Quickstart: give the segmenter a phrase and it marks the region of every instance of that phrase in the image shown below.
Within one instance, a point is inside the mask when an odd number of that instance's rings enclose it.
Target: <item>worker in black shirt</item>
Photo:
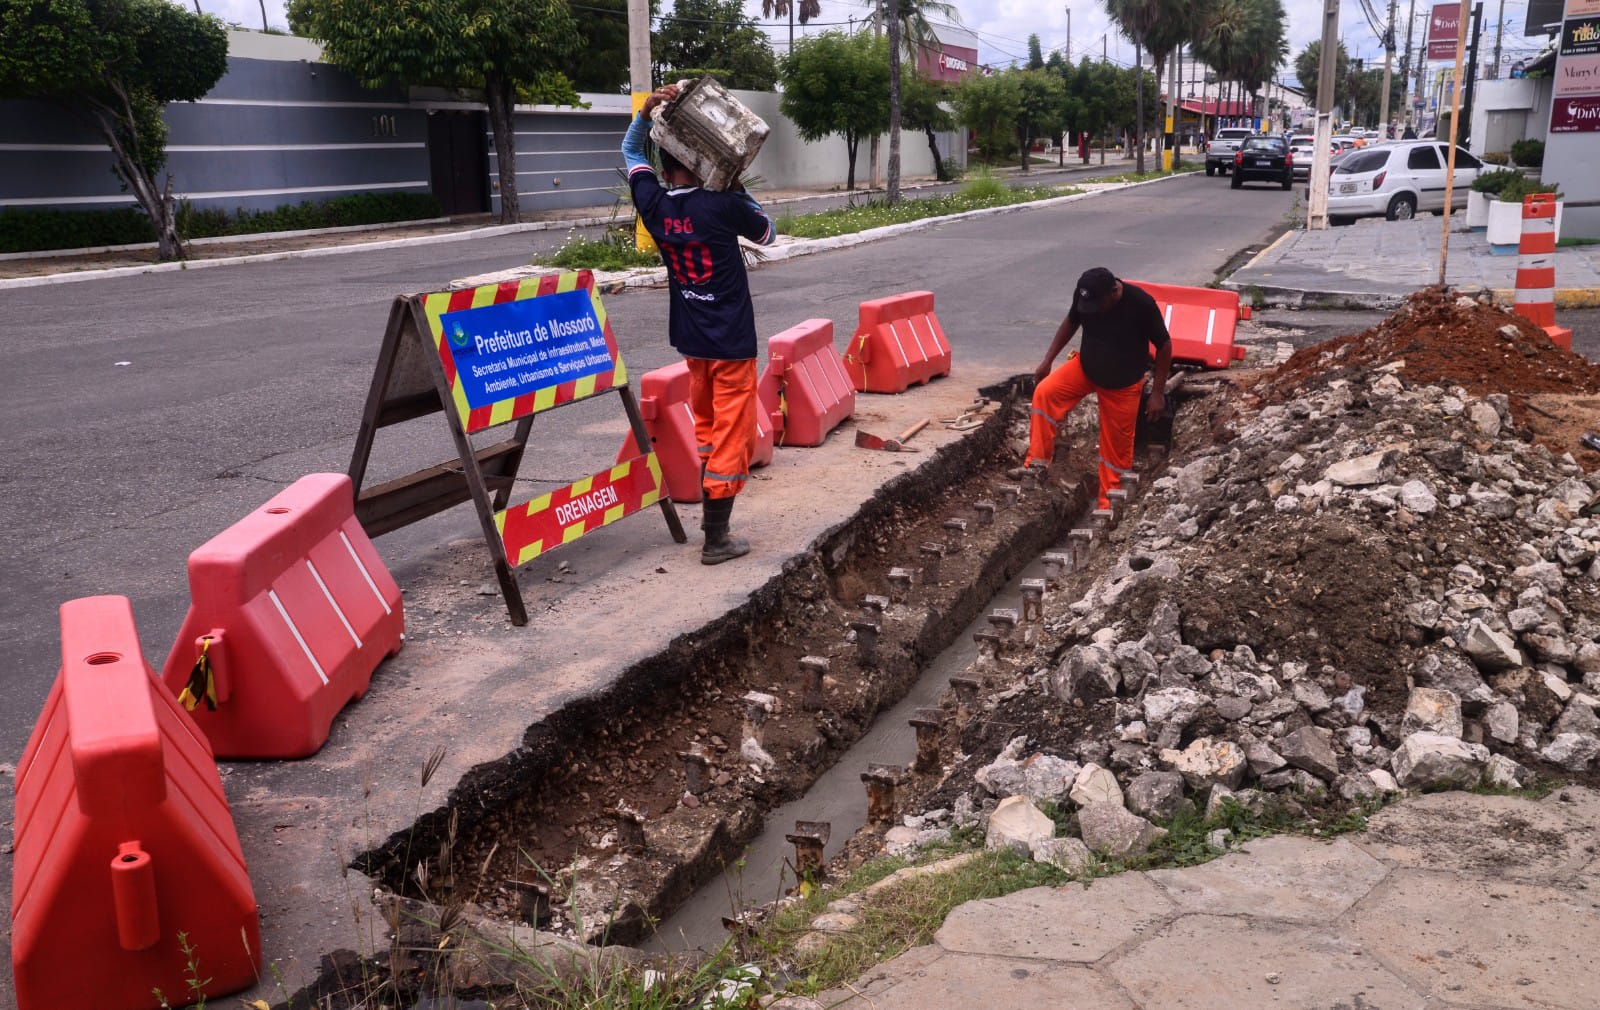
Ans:
[[[1042,472],[1052,461],[1057,427],[1085,395],[1095,394],[1099,407],[1099,508],[1109,508],[1107,492],[1120,486],[1122,474],[1132,473],[1135,429],[1145,374],[1151,367],[1150,347],[1155,346],[1154,381],[1146,415],[1156,419],[1165,411],[1164,391],[1171,364],[1171,344],[1164,320],[1153,297],[1136,286],[1117,279],[1108,269],[1097,267],[1084,272],[1077,282],[1070,311],[1058,328],[1046,356],[1035,370],[1037,385],[1032,399],[1030,442],[1026,465]],[[1053,362],[1080,327],[1083,331],[1081,349],[1052,371]]]

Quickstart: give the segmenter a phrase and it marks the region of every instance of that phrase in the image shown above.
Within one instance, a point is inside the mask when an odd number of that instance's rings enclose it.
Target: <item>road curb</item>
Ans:
[[[29,277],[0,279],[0,290],[53,285],[136,275],[310,258],[403,247],[497,237],[501,235],[603,225],[614,219],[612,215],[579,219],[491,226],[462,232],[258,254],[61,273]],[[1156,179],[1120,184],[1115,188],[993,208],[986,208],[887,226],[828,239],[807,240],[769,251],[768,261],[777,261],[835,248],[845,248],[882,238],[888,238],[940,223],[1064,203],[1185,177],[1195,173],[1183,173]],[[651,268],[648,277],[608,277],[597,272],[597,282],[613,285],[611,289],[657,286],[665,280],[664,268]],[[781,206],[839,194],[831,193],[774,202],[768,206]],[[798,251],[799,244],[816,247]]]

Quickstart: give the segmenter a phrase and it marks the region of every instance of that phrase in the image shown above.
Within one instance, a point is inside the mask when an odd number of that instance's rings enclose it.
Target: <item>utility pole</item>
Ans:
[[[1450,229],[1450,213],[1453,195],[1457,148],[1457,140],[1460,135],[1460,116],[1466,48],[1466,26],[1469,15],[1469,0],[1461,0],[1459,11],[1454,75],[1452,95],[1452,107],[1448,146],[1447,171],[1442,220],[1441,256],[1437,284],[1446,284],[1448,250]]]
[[[1329,180],[1331,135],[1331,114],[1334,92],[1339,23],[1340,0],[1324,0],[1324,13],[1317,95],[1317,112],[1312,169],[1309,184],[1308,230],[1323,230],[1328,227],[1327,212]]]
[[[1502,55],[1502,43],[1504,23],[1504,12],[1505,0],[1500,0],[1498,9],[1493,64],[1488,75],[1490,80],[1499,80]]]
[[[1383,80],[1380,107],[1379,127],[1382,137],[1386,139],[1390,136],[1390,112],[1392,68],[1395,46],[1395,20],[1397,9],[1397,0],[1390,0],[1388,23],[1384,41],[1385,52]]]
[[[1466,138],[1470,138],[1471,114],[1474,98],[1474,84],[1477,73],[1483,4],[1480,0],[1473,7],[1472,34],[1467,59],[1466,77],[1464,84],[1464,95],[1462,103],[1462,113],[1466,118],[1465,126],[1457,130],[1457,135]]]
[[[870,138],[869,157],[869,187],[874,189],[878,186],[879,178],[879,137],[875,135]],[[873,6],[872,22],[874,39],[878,37],[883,27],[882,15],[883,11],[883,0],[876,0]]]
[[[1072,61],[1071,38],[1071,8],[1069,4],[1065,8],[1067,22],[1066,27],[1066,41],[1065,54],[1066,62],[1070,68]],[[1497,45],[1497,55],[1498,53],[1498,43]]]
[[[1102,39],[1103,48],[1102,55],[1102,64],[1108,63],[1108,35],[1103,34]],[[1100,165],[1104,167],[1106,158],[1105,149],[1105,138],[1102,136],[1100,148]]]
[[[1402,55],[1400,66],[1400,73],[1402,84],[1402,95],[1406,97],[1406,110],[1404,121],[1408,126],[1412,124],[1414,109],[1413,103],[1409,99],[1413,33],[1415,21],[1416,0],[1410,0],[1406,36],[1405,51]]]
[[[636,115],[652,91],[649,0],[628,0],[627,10],[628,16],[629,66],[632,109]],[[636,248],[642,251],[654,251],[655,245],[641,219],[636,216],[635,223]]]

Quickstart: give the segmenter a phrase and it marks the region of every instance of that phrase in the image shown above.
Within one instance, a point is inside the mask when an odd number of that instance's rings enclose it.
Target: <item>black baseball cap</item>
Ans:
[[[1118,282],[1116,277],[1105,267],[1094,267],[1081,274],[1076,286],[1073,306],[1079,316],[1093,315],[1101,311]]]

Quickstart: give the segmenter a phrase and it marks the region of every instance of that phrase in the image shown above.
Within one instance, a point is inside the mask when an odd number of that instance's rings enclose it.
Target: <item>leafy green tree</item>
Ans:
[[[1044,69],[1046,64],[1039,35],[1033,32],[1028,38],[1028,56],[1027,69],[1034,70]]]
[[[975,74],[967,77],[951,92],[951,99],[959,123],[974,131],[979,154],[987,161],[993,161],[1009,154],[1015,139],[1013,130],[1021,111],[1022,94],[1015,74],[998,74],[991,76]]]
[[[853,191],[858,150],[861,138],[885,132],[889,118],[888,86],[889,66],[887,41],[864,32],[852,35],[839,32],[827,32],[800,40],[793,51],[780,62],[780,76],[783,87],[779,110],[794,123],[803,138],[812,142],[837,133],[845,141],[848,159],[847,188]]]
[[[1321,55],[1319,40],[1310,43],[1295,60],[1294,66],[1308,104],[1317,107]],[[1349,58],[1342,41],[1336,49],[1334,78],[1335,91],[1332,101],[1333,105],[1344,105],[1349,73]]]
[[[1060,130],[1066,99],[1066,89],[1060,77],[1042,69],[1008,70],[1007,75],[1016,75],[1019,99],[1016,127],[1022,154],[1022,172],[1029,172],[1031,144],[1036,137],[1054,135]]]
[[[759,91],[773,91],[778,75],[777,62],[766,35],[753,19],[744,14],[742,0],[676,0],[674,14],[665,18],[652,43],[652,55],[664,80],[675,80],[688,70],[713,68],[725,71],[725,75],[718,75],[728,88]]]
[[[575,104],[578,97],[563,69],[580,40],[566,0],[297,0],[290,0],[288,10],[292,29],[322,41],[327,58],[373,87],[387,82],[449,88],[481,94],[487,106],[496,151],[503,222],[516,222],[520,215],[516,176],[513,110],[517,101]]]
[[[918,50],[934,51],[940,43],[927,15],[931,13],[953,20],[960,20],[955,7],[939,0],[863,0],[872,9],[875,22],[885,24],[889,40],[889,126],[890,142],[886,178],[888,203],[894,204],[899,198],[902,57],[909,58],[914,65]]]
[[[902,125],[906,128],[923,132],[934,164],[936,176],[940,181],[949,181],[950,175],[937,145],[937,134],[954,130],[956,125],[953,115],[945,107],[946,92],[943,86],[918,73],[911,73],[903,81],[901,99]]]
[[[182,259],[183,250],[176,231],[171,175],[161,185],[156,178],[165,165],[167,132],[163,111],[168,102],[197,100],[209,92],[226,71],[227,43],[225,29],[215,17],[194,14],[162,0],[0,0],[0,98],[34,99],[52,103],[95,128],[110,147],[114,160],[113,170],[149,218],[157,237],[160,259]]]
[[[574,20],[580,43],[566,60],[563,71],[578,92],[630,93],[627,0],[582,0],[587,10]],[[660,0],[651,0],[650,9],[653,16],[659,11]]]

